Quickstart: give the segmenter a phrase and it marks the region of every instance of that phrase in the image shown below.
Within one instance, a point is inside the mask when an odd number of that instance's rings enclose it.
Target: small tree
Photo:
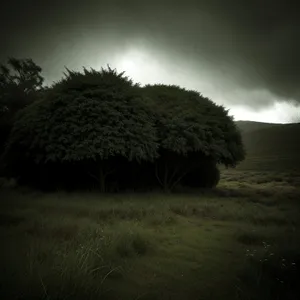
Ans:
[[[7,111],[12,111],[14,112],[22,108],[28,104],[26,101],[30,97],[25,97],[36,91],[42,89],[42,86],[44,79],[41,75],[42,70],[41,67],[34,63],[32,59],[23,59],[9,58],[7,64],[8,65],[0,64],[0,103],[1,107],[0,111],[4,112]]]
[[[4,64],[0,64],[0,153],[2,152],[3,148],[13,124],[16,113],[37,99],[37,91],[41,90],[44,79],[41,75],[42,69],[30,59],[23,59],[9,58],[6,65]]]

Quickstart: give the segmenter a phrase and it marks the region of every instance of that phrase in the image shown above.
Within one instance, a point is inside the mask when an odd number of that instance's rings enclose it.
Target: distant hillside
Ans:
[[[275,124],[245,121],[238,121],[237,124],[241,130],[247,153],[247,159],[238,167],[242,169],[259,169],[263,170],[274,169],[278,170],[281,169],[296,169],[300,170],[300,123],[294,124]]]
[[[253,121],[237,121],[236,123],[240,129],[243,133],[259,129],[261,129],[273,127],[275,126],[276,127],[283,125],[283,124],[266,123]]]

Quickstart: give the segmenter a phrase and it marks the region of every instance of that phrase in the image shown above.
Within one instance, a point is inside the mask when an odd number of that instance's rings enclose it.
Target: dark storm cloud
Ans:
[[[274,99],[300,103],[300,22],[296,1],[240,1],[236,0],[194,1],[111,1],[25,1],[10,1],[1,8],[1,51],[2,57],[15,53],[21,56],[29,54],[39,62],[47,67],[50,75],[63,66],[73,62],[80,66],[88,64],[89,57],[97,55],[104,56],[109,61],[109,57],[138,40],[142,40],[145,46],[157,53],[169,65],[184,64],[194,75],[205,69],[211,77],[218,80],[219,93],[227,94],[226,102],[245,104],[255,107],[270,105]],[[240,91],[249,91],[248,97],[239,97]]]

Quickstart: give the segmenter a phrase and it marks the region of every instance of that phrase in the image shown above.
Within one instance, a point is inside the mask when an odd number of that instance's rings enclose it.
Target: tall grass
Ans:
[[[0,256],[0,299],[182,299],[273,299],[296,300],[298,296],[299,289],[296,283],[299,273],[299,259],[300,247],[298,238],[299,224],[299,188],[294,184],[298,179],[297,175],[282,174],[282,181],[278,180],[281,174],[237,172],[224,173],[219,187],[213,191],[195,190],[179,194],[168,195],[157,193],[142,194],[102,195],[94,193],[69,193],[61,192],[46,194],[17,188],[7,187],[0,192],[0,235],[1,239]]]

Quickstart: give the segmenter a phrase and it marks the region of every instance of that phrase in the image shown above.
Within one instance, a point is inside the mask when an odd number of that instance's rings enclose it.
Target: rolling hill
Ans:
[[[237,121],[236,123],[241,131],[244,133],[245,133],[260,129],[264,129],[272,127],[278,127],[284,125],[284,124],[265,123],[261,122],[251,121]]]
[[[300,170],[300,123],[288,124],[276,124],[245,121],[236,122],[242,133],[243,138],[247,153],[247,157],[245,161],[241,163],[238,167],[240,169],[279,170]]]

